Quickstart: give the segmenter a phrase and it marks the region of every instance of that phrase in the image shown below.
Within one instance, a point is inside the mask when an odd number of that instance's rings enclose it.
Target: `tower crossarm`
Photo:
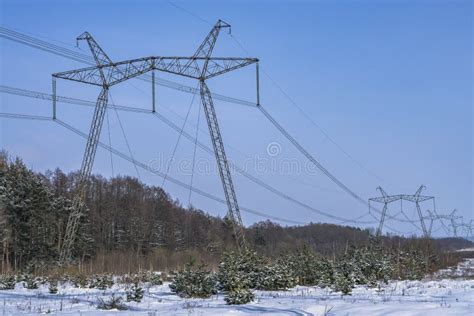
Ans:
[[[128,79],[139,76],[152,70],[156,70],[195,79],[208,79],[258,62],[258,58],[220,57],[213,57],[209,58],[203,57],[168,57],[152,56],[143,58],[129,60],[90,67],[53,74],[54,77],[99,86],[103,86],[105,77],[108,86],[112,86]],[[202,69],[205,63],[207,63],[207,68]]]
[[[385,203],[391,203],[401,199],[402,198],[398,195],[393,195],[395,196],[387,196],[372,198],[368,199],[372,202]]]
[[[401,199],[412,202],[423,202],[429,200],[434,199],[434,196],[423,196],[405,195],[401,195]]]

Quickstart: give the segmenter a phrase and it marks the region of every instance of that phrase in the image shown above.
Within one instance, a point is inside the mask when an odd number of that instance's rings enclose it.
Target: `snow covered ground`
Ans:
[[[0,291],[0,315],[51,313],[53,315],[145,315],[149,316],[162,315],[258,315],[262,314],[275,315],[440,315],[474,315],[474,281],[473,277],[464,278],[460,276],[464,271],[472,272],[474,267],[474,259],[468,259],[456,268],[441,271],[429,279],[421,281],[392,281],[381,290],[356,287],[351,296],[343,296],[325,289],[310,287],[299,287],[286,291],[270,292],[256,291],[256,302],[240,306],[227,306],[221,294],[208,299],[182,299],[170,292],[167,284],[146,289],[145,297],[141,303],[126,303],[128,311],[104,311],[96,309],[98,297],[108,299],[112,294],[125,296],[123,285],[116,285],[111,289],[104,291],[93,289],[80,289],[65,285],[59,288],[59,294],[53,295],[49,294],[46,285],[36,290],[25,290],[21,284],[17,284],[16,289]]]

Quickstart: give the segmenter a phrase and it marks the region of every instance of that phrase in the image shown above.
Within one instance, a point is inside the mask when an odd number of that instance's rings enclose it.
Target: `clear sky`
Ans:
[[[379,196],[375,189],[379,184],[390,194],[411,194],[423,183],[427,188],[425,194],[436,196],[436,206],[439,213],[450,213],[455,207],[467,222],[473,218],[473,125],[472,75],[473,1],[174,1],[0,1],[1,25],[83,53],[90,54],[84,42],[76,49],[75,37],[88,30],[114,61],[153,55],[172,56],[191,56],[218,18],[232,24],[232,36],[222,31],[216,46],[215,56],[252,56],[261,59],[261,104],[328,169],[350,188],[365,198]],[[346,218],[354,218],[367,212],[367,208],[346,194],[313,167],[269,123],[257,109],[216,100],[215,104],[229,159],[266,182],[303,202],[329,213]],[[0,145],[39,172],[59,167],[65,171],[78,170],[85,144],[83,139],[54,123],[0,118]],[[108,110],[109,125],[104,124],[101,140],[112,145],[127,154],[128,149],[120,126],[121,122],[134,158],[166,172],[178,135],[152,115],[119,112]],[[50,93],[52,73],[80,68],[82,64],[1,38],[1,85]],[[302,222],[336,222],[280,198],[235,173],[235,185],[240,205],[281,217]],[[180,126],[190,108],[185,130],[194,136],[198,121],[199,97],[162,87],[157,87],[157,110]],[[256,98],[254,68],[250,67],[208,81],[213,92],[252,101]],[[113,103],[147,108],[151,107],[151,85],[138,79],[111,89]],[[221,197],[223,193],[212,156],[198,149],[193,185]],[[51,115],[51,102],[9,95],[1,93],[1,112],[41,115]],[[194,145],[182,137],[168,173],[188,184],[191,179]],[[133,166],[99,148],[93,171],[108,177],[114,174],[138,175]],[[91,109],[59,103],[58,115],[64,121],[87,133],[92,115]],[[57,86],[59,95],[91,100],[97,97],[97,89],[75,83],[60,81]],[[191,204],[214,215],[225,215],[226,206],[192,194]],[[189,202],[187,190],[166,181],[164,189],[186,206]],[[139,169],[141,181],[162,186],[163,179]],[[210,145],[206,123],[201,112],[199,140]],[[414,226],[388,221],[389,226],[404,232],[411,232]],[[162,78],[193,86],[196,82],[159,73]],[[242,213],[245,225],[264,219],[255,215]],[[403,209],[410,218],[416,219],[413,205],[406,204]],[[276,146],[278,153],[273,156],[268,153],[269,145]],[[388,209],[393,214],[400,212],[400,205]]]

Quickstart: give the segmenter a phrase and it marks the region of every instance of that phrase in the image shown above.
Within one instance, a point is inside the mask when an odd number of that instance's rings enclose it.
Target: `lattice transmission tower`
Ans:
[[[443,219],[451,221],[450,222],[451,227],[454,237],[457,237],[458,235],[458,227],[462,226],[462,224],[457,223],[456,220],[462,219],[462,216],[460,216],[456,215],[457,210],[455,208],[451,213],[447,215],[439,214],[437,215],[438,219],[443,220]]]
[[[422,184],[413,195],[402,194],[394,195],[388,195],[380,186],[376,189],[381,192],[382,196],[369,199],[369,213],[371,209],[371,202],[385,203],[384,204],[378,228],[375,236],[381,236],[382,230],[387,212],[388,204],[399,200],[403,201],[407,201],[414,202],[417,210],[417,213],[423,234],[425,238],[430,238],[430,233],[426,227],[424,220],[425,218],[421,209],[420,203],[427,201],[432,200],[434,206],[434,197],[421,195],[421,191],[426,187]],[[403,206],[401,211],[403,213]]]
[[[259,104],[259,85],[258,58],[222,57],[211,57],[214,48],[221,29],[232,27],[227,23],[219,19],[192,57],[166,57],[156,56],[127,60],[113,63],[88,32],[84,32],[78,39],[87,41],[96,62],[96,66],[89,67],[53,74],[53,119],[56,119],[56,79],[64,79],[97,86],[102,88],[97,101],[81,168],[78,192],[74,200],[77,206],[70,216],[60,253],[60,262],[70,259],[72,246],[76,237],[79,220],[82,215],[83,205],[87,181],[90,175],[104,119],[110,87],[129,79],[137,77],[145,73],[155,70],[199,80],[200,94],[213,146],[215,156],[228,208],[227,215],[231,222],[238,249],[244,248],[246,244],[240,211],[223,142],[211,93],[206,83],[207,80],[226,73],[256,63],[256,78],[257,104]],[[154,82],[152,82],[153,88],[153,112],[154,110]]]

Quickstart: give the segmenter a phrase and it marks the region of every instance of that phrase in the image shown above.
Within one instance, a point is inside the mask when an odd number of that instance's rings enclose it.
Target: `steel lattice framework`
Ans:
[[[86,32],[79,36],[76,40],[86,40],[94,58],[96,66],[84,68],[53,74],[53,119],[56,119],[56,79],[64,79],[97,86],[102,88],[97,100],[80,172],[80,177],[77,194],[75,199],[76,205],[68,221],[66,232],[60,254],[60,261],[63,262],[70,258],[72,246],[74,242],[79,220],[82,215],[82,205],[86,190],[86,182],[90,175],[97,148],[107,106],[109,88],[126,80],[137,77],[151,71],[160,71],[199,80],[201,100],[203,105],[221,180],[228,208],[227,215],[231,221],[238,248],[242,248],[246,246],[240,211],[221,134],[211,93],[207,85],[206,80],[255,63],[257,80],[257,104],[259,104],[258,59],[254,58],[216,57],[211,57],[215,45],[219,34],[222,28],[230,28],[230,25],[220,19],[214,26],[192,57],[166,57],[154,56],[128,60],[114,63],[101,48],[90,34]]]
[[[461,224],[456,223],[456,220],[461,219],[462,219],[462,216],[459,216],[455,215],[457,211],[455,208],[449,215],[445,215],[439,214],[437,215],[437,219],[442,219],[449,220],[451,225],[452,230],[454,237],[458,237],[457,228],[463,225]]]
[[[396,201],[403,200],[415,203],[421,227],[424,237],[428,238],[430,237],[430,233],[426,227],[424,220],[426,218],[423,215],[421,208],[420,203],[430,200],[434,200],[434,196],[428,196],[420,195],[425,186],[421,185],[416,192],[412,195],[403,194],[395,195],[388,195],[380,186],[376,189],[381,192],[382,197],[370,198],[369,201],[369,213],[371,208],[371,202],[376,202],[384,204],[380,220],[379,225],[376,232],[376,237],[381,235],[388,207],[388,203],[389,204]]]

